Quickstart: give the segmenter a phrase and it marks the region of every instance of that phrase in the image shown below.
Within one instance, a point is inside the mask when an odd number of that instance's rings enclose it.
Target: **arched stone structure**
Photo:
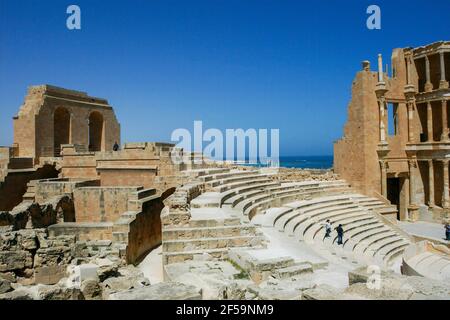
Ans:
[[[46,157],[58,155],[61,144],[83,145],[87,151],[91,138],[94,143],[93,151],[112,151],[115,142],[120,143],[120,127],[113,110],[106,99],[91,97],[87,93],[65,89],[47,85],[30,87],[24,103],[14,118],[14,139],[15,153],[17,157],[33,158],[37,160],[41,157]]]

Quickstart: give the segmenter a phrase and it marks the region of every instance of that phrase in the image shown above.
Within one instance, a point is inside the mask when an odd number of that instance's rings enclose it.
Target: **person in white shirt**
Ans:
[[[330,220],[327,220],[325,224],[324,223],[325,229],[325,235],[323,240],[326,240],[324,239],[330,237],[330,235],[332,230],[332,226]]]

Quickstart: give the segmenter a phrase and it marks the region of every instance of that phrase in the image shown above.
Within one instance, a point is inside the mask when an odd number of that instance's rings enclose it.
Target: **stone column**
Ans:
[[[425,66],[426,76],[425,91],[428,92],[433,90],[433,86],[430,79],[431,79],[430,74],[430,64],[428,56],[425,56]]]
[[[441,141],[448,141],[449,139],[449,131],[447,117],[448,117],[447,112],[447,102],[446,100],[442,100],[442,130]]]
[[[413,133],[413,128],[414,110],[414,103],[413,101],[409,101],[407,102],[408,116],[408,142],[412,143],[414,138]]]
[[[410,69],[411,71],[411,58],[410,54],[405,54],[406,62],[406,84],[409,85],[411,80]]]
[[[449,208],[450,204],[449,185],[449,160],[446,159],[442,161],[443,163],[443,188],[442,203],[442,207],[445,208]]]
[[[383,82],[383,70],[382,59],[382,55],[380,54],[378,54],[378,82]]]
[[[428,205],[431,207],[434,206],[435,202],[434,204],[434,171],[433,160],[428,160],[429,172],[429,201]]]
[[[427,142],[431,142],[434,140],[433,137],[433,124],[432,107],[431,102],[427,102]]]
[[[385,100],[384,98],[380,98],[378,101],[379,107],[379,130],[380,136],[379,138],[381,143],[386,143],[386,132],[385,119],[386,115],[385,108],[386,108],[385,104]]]
[[[69,124],[69,142],[67,143],[72,144],[73,144],[73,131],[72,133],[73,128],[74,116],[72,112],[70,113]]]
[[[408,160],[409,172],[409,198],[408,215],[408,219],[411,221],[417,221],[419,218],[419,207],[416,203],[416,190],[415,186],[416,180],[416,172],[417,164],[415,160]]]
[[[383,197],[387,198],[387,161],[382,160],[380,161],[381,175],[381,192],[383,196]]]
[[[449,84],[446,80],[445,69],[445,65],[444,52],[441,51],[439,54],[440,54],[440,76],[441,74],[439,88],[443,88],[444,89],[449,87]]]

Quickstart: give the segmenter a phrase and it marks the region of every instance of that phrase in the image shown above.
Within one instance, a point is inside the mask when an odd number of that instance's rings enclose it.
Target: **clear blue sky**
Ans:
[[[192,128],[194,120],[203,120],[205,128],[280,128],[280,155],[332,155],[332,142],[341,136],[346,117],[352,79],[365,59],[370,59],[374,70],[377,54],[382,53],[389,61],[392,48],[421,45],[450,38],[450,0],[418,1],[358,1],[354,0],[314,1],[217,0],[189,1],[152,0],[108,1],[101,0],[45,1],[0,0],[0,145],[10,145],[12,141],[12,119],[22,102],[28,86],[32,84],[49,84],[86,91],[92,95],[107,98],[114,107],[122,127],[122,141],[169,141],[171,133],[176,128]],[[69,31],[66,27],[66,7],[71,4],[80,5],[82,13],[82,31]],[[366,8],[371,4],[380,5],[382,12],[382,30],[366,29]]]

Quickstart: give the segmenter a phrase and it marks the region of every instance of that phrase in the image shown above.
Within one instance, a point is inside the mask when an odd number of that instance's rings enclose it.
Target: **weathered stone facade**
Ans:
[[[363,61],[363,70],[358,72],[352,86],[352,99],[348,108],[348,118],[343,138],[334,143],[334,166],[335,172],[365,194],[386,198],[399,207],[398,219],[414,221],[419,219],[441,221],[447,217],[450,204],[448,162],[450,146],[448,113],[450,96],[449,82],[450,78],[450,42],[444,41],[416,48],[395,49],[392,54],[391,71],[390,75],[384,70],[381,54],[378,58],[378,72],[372,72],[368,61]]]

